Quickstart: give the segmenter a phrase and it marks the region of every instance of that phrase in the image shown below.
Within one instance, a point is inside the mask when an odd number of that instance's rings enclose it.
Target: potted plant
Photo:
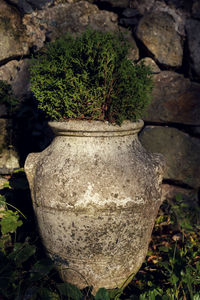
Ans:
[[[49,123],[56,136],[51,145],[41,153],[29,154],[25,164],[25,168],[31,189],[35,212],[38,220],[39,228],[44,244],[50,256],[60,268],[62,278],[82,288],[88,285],[93,286],[94,292],[100,287],[112,288],[122,286],[129,276],[137,272],[145,258],[156,214],[161,203],[160,192],[163,170],[163,159],[158,155],[147,153],[139,142],[137,134],[143,125],[143,121],[139,120],[149,101],[152,88],[152,81],[150,70],[142,64],[134,64],[127,59],[129,49],[127,43],[121,36],[111,33],[104,33],[92,30],[88,30],[75,38],[69,35],[49,44],[33,61],[30,69],[31,77],[31,88],[38,101],[39,108],[45,111],[50,119],[54,120]]]

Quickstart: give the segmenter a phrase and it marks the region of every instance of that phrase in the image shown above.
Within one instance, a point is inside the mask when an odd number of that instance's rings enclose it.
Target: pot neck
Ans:
[[[96,121],[76,120],[71,120],[64,122],[60,122],[52,121],[54,122],[49,122],[49,125],[53,131],[56,136],[68,136],[91,137],[95,137],[122,136],[135,135],[140,131],[144,124],[145,123],[141,120],[135,121],[137,122],[124,121],[121,126],[112,124],[107,122]]]

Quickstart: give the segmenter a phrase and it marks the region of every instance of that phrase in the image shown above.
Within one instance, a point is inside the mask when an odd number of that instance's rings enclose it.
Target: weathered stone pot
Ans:
[[[34,153],[29,155],[25,164],[25,169],[31,189],[34,208],[43,242],[50,256],[60,268],[60,272],[63,279],[76,285],[80,288],[90,285],[94,287],[94,293],[99,287],[112,288],[122,285],[130,275],[137,272],[145,258],[155,218],[161,203],[161,184],[164,165],[162,157],[158,154],[150,154],[142,147],[136,135],[143,125],[143,121],[134,122],[124,122],[121,127],[98,121],[70,121],[66,122],[49,122],[56,135],[51,145],[41,153]]]

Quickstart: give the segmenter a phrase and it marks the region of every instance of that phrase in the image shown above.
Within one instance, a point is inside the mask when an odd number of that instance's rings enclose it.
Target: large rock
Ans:
[[[119,20],[119,24],[125,27],[127,27],[132,26],[132,27],[137,25],[138,24],[140,17],[141,19],[141,15],[139,11],[139,10],[132,8],[127,8],[123,10],[122,15],[123,16],[120,16]]]
[[[0,67],[0,80],[2,80],[8,82],[10,85],[14,78],[16,78],[18,72],[17,67],[19,63],[18,61],[14,60],[13,60]],[[0,102],[0,118],[8,117],[8,111],[5,104]]]
[[[185,25],[185,21],[186,15],[188,18],[188,13],[187,13],[181,9],[176,9],[176,7],[167,5],[164,0],[163,1],[159,0],[134,0],[130,1],[130,7],[139,11],[139,13],[143,15],[149,13],[157,13],[161,12],[165,13],[169,15],[173,18],[175,30],[181,35],[185,36],[185,28],[184,30]],[[176,0],[179,1],[181,0]]]
[[[47,8],[44,10],[36,11],[31,14],[23,16],[23,22],[29,35],[30,42],[34,43],[34,46],[38,48],[38,49],[42,48],[46,39],[51,40],[56,38],[67,32],[74,34],[82,32],[88,27],[98,30],[119,32],[119,28],[117,24],[118,16],[114,13],[102,10],[100,10],[97,6],[86,1],[79,1],[74,3],[61,3],[55,6]],[[139,51],[133,38],[129,30],[127,37],[132,46],[130,57],[133,60],[137,60],[139,57]],[[123,32],[125,31],[122,29],[120,30]]]
[[[24,14],[30,13],[33,12],[34,9],[40,9],[44,8],[44,7],[52,4],[54,0],[9,0],[9,2],[15,6]]]
[[[171,16],[173,20],[174,24],[174,27],[177,33],[185,37],[185,23],[187,16],[188,18],[188,14],[187,12],[182,10],[183,9],[176,9],[176,7],[170,6],[163,2],[157,1],[156,1],[152,8],[152,12],[162,12],[167,14]],[[181,0],[177,0],[179,1]]]
[[[3,31],[1,33],[1,23],[2,19],[0,16],[0,38],[2,33],[2,37],[0,41],[0,59],[13,58],[19,55],[27,54],[30,48],[34,46],[34,49],[39,49],[43,47],[46,39],[53,39],[67,32],[75,33],[82,32],[88,25],[96,29],[108,31],[119,31],[119,28],[117,24],[117,15],[111,12],[99,10],[97,6],[84,1],[79,1],[74,3],[62,3],[52,7],[47,7],[44,9],[39,11],[37,10],[30,14],[25,15],[22,20],[16,9],[9,6],[4,2],[1,2],[0,7],[0,15],[4,16],[3,20],[6,19],[9,24],[10,24],[14,33],[12,33],[4,27]],[[21,98],[29,92],[29,87],[28,60],[12,60],[0,67],[0,80],[7,80],[13,87],[15,95]],[[129,31],[128,38],[132,45],[132,49],[130,53],[130,58],[133,60],[138,60],[139,56],[139,51],[133,38]],[[17,36],[17,38],[15,37],[14,32]]]
[[[177,67],[182,65],[183,49],[182,47],[180,35],[176,32],[175,27],[175,23],[173,17],[167,13],[163,12],[156,12],[152,13],[147,13],[140,21],[138,25],[136,33],[138,37],[155,59],[157,61],[161,64],[173,67]]]
[[[24,25],[22,23],[21,18],[17,10],[8,5],[4,0],[1,0],[0,3],[0,61],[3,60],[7,59],[11,57],[16,56],[27,54],[29,49],[29,44],[27,43],[25,29]]]
[[[17,74],[10,83],[11,83],[14,95],[20,99],[22,99],[31,93],[30,90],[30,75],[29,71],[30,61],[29,59],[23,59],[25,60],[21,60],[18,65],[17,68],[18,73]]]
[[[18,60],[13,60],[4,65],[0,67],[0,80],[3,80],[8,82],[12,87],[14,96],[15,96],[21,99],[25,96],[30,93],[29,84],[30,86],[29,75],[29,59],[23,59],[25,60],[16,61]]]
[[[117,19],[117,15],[111,12],[99,10],[97,6],[84,1],[73,3],[61,3],[56,6],[47,8],[46,10],[36,11],[29,15],[24,15],[23,22],[26,27],[29,34],[30,39],[34,41],[34,45],[38,48],[42,47],[46,39],[53,39],[67,32],[74,33],[79,33],[86,29],[89,26],[95,29],[106,31],[118,31]]]
[[[140,140],[142,144],[147,150],[151,152],[162,153],[166,159],[167,167],[164,176],[165,179],[169,179],[174,181],[183,183],[196,188],[200,186],[200,140],[196,138],[192,137],[185,133],[177,129],[168,127],[158,127],[148,126],[140,133]]]
[[[152,9],[155,4],[155,0],[130,0],[130,8],[133,8],[138,9],[141,14],[144,14],[148,12]]]
[[[99,10],[97,6],[87,2],[88,1],[81,1],[73,3],[62,3],[51,7],[47,7],[42,10],[34,10],[31,14],[27,14],[22,18],[17,10],[2,0],[0,4],[0,61],[18,57],[29,53],[29,48],[39,49],[43,47],[46,40],[53,39],[67,32],[75,33],[84,31],[88,25],[93,28],[105,31],[118,31],[117,20],[118,16],[111,12]],[[51,3],[45,0],[43,2]],[[33,5],[33,2],[27,1]]]
[[[137,63],[140,64],[138,63],[142,63],[147,66],[148,66],[153,74],[160,73],[161,71],[159,67],[157,65],[154,60],[149,57],[146,57],[142,59]]]
[[[134,38],[133,37],[132,32],[129,30],[123,29],[125,28],[120,28],[120,30],[124,37],[128,42],[130,46],[128,57],[131,61],[137,61],[139,58],[139,50],[136,43]]]
[[[20,63],[16,60],[11,60],[13,61],[9,61],[6,65],[5,63],[4,65],[0,67],[0,80],[6,81],[10,83],[11,83],[11,82],[17,75],[18,71],[18,67]]]
[[[182,200],[187,203],[193,204],[198,203],[198,194],[197,190],[193,189],[188,189],[173,185],[168,184],[164,183],[166,184],[162,184],[162,197],[163,201],[166,200],[176,200],[177,195],[178,196],[181,196]]]
[[[200,29],[200,21],[192,19],[188,19],[186,22],[186,28],[188,40],[188,44],[190,59],[190,65],[191,71],[195,73],[195,74],[200,80]]]
[[[168,71],[162,71],[161,73],[154,75],[154,86],[151,103],[147,109],[147,113],[144,118],[146,121],[159,122],[166,122],[181,123],[189,125],[200,125],[200,84],[195,83],[186,78],[182,75],[174,72]]]

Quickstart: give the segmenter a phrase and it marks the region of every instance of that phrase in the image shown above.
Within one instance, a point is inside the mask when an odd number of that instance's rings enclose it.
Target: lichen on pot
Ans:
[[[39,226],[40,233],[47,252],[59,267],[62,278],[82,288],[92,285],[94,294],[100,287],[111,288],[120,287],[129,276],[136,273],[143,262],[146,255],[151,234],[157,212],[161,202],[161,186],[164,163],[161,156],[148,153],[141,145],[136,134],[143,125],[143,121],[134,122],[126,121],[120,126],[98,121],[71,121],[65,122],[51,122],[50,125],[57,135],[51,145],[41,153],[30,154],[26,160],[25,169],[31,188],[33,203]]]

